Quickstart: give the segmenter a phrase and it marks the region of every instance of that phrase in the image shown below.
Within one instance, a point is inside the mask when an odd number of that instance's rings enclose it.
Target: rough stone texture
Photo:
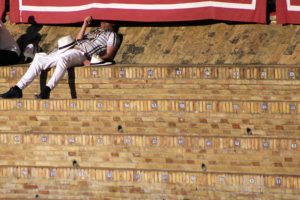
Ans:
[[[65,76],[53,92],[50,100],[35,100],[32,95],[35,91],[39,91],[39,81],[35,80],[24,92],[24,99],[0,99],[0,199],[136,199],[237,199],[241,200],[266,199],[283,199],[298,200],[300,192],[299,153],[300,107],[299,82],[300,72],[297,46],[299,27],[295,26],[229,24],[219,23],[202,24],[181,26],[127,26],[120,29],[125,39],[115,60],[121,64],[103,67],[76,67],[69,77]],[[53,49],[58,37],[69,34],[75,35],[80,26],[67,27],[55,26],[33,27],[29,25],[7,25],[13,34],[23,45],[36,39],[41,40],[40,46],[46,51]],[[2,67],[0,71],[0,92],[5,91],[23,75],[29,65]],[[75,89],[79,99],[70,99],[70,93]],[[258,65],[243,65],[254,63],[262,63]],[[274,65],[279,63],[288,65]]]
[[[299,55],[300,49],[298,44],[300,39],[300,30],[299,26],[293,25],[284,26],[280,25],[237,24],[216,23],[199,22],[197,23],[182,25],[160,25],[152,26],[148,24],[131,25],[125,24],[118,30],[123,37],[123,41],[115,60],[120,63],[156,64],[300,64],[300,59]],[[20,24],[14,25],[7,22],[6,24],[13,34],[22,44],[35,38],[41,38],[40,46],[46,51],[52,50],[56,45],[57,38],[68,34],[75,35],[79,30],[80,25],[68,26],[35,26]]]
[[[298,56],[299,48],[297,45],[300,38],[299,26],[262,25],[248,24],[230,25],[223,23],[217,23],[215,24],[193,26],[163,27],[132,27],[122,28],[125,34],[124,42],[117,58],[118,62],[131,63],[145,63],[150,64],[159,63],[170,64],[168,63],[187,64],[299,64],[299,60]],[[144,52],[140,52],[143,48]]]

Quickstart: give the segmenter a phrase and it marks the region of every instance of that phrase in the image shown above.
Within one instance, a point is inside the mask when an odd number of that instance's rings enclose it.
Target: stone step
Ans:
[[[10,133],[10,134],[0,134],[0,166],[12,165],[16,166],[55,167],[70,167],[75,166],[86,167],[95,167],[117,169],[127,169],[162,170],[186,172],[195,172],[236,173],[251,174],[255,173],[263,175],[295,175],[300,176],[298,168],[300,161],[299,153],[300,149],[300,138],[249,137],[249,136],[240,137],[232,136],[225,137],[219,136],[182,136],[130,135],[121,134],[115,135],[89,135],[53,134],[34,134]]]
[[[298,103],[290,102],[231,102],[209,101],[171,101],[167,100],[161,101],[111,101],[103,100],[99,101],[93,100],[23,100],[0,100],[0,131],[41,132],[47,132],[52,131],[78,134],[107,132],[114,133],[121,130],[126,133],[137,134],[135,133],[150,134],[156,133],[164,135],[185,134],[197,135],[201,134],[224,135],[243,135],[248,134],[268,136],[289,136],[294,137],[299,135],[300,122],[299,117],[300,107]]]
[[[18,166],[8,163],[0,168],[0,199],[66,199],[75,200],[150,199],[207,200],[226,199],[250,200],[259,199],[281,199],[298,200],[300,195],[300,175],[271,174],[267,175],[241,173],[230,173],[230,169],[222,168],[224,173],[209,172],[211,163],[207,165],[207,171],[191,171],[149,170],[141,168],[127,169],[92,167],[82,167],[83,163],[79,156],[85,154],[84,146],[91,155],[100,155],[101,150],[108,152],[110,146],[121,155],[145,148],[154,160],[160,156],[153,156],[152,147],[139,146],[139,137],[143,137],[142,144],[152,143],[155,136],[159,142],[156,147],[164,156],[170,153],[168,149],[185,153],[193,158],[192,153],[188,149],[205,150],[208,139],[212,139],[212,146],[207,151],[208,156],[215,155],[214,150],[226,162],[226,153],[221,150],[225,147],[238,153],[235,163],[253,161],[262,154],[268,156],[257,162],[264,163],[273,163],[272,167],[282,168],[279,163],[288,163],[290,171],[293,162],[298,163],[298,157],[299,119],[299,67],[294,63],[299,63],[297,26],[271,26],[247,24],[237,25],[221,23],[208,24],[204,22],[186,26],[178,25],[147,26],[133,25],[119,29],[125,37],[116,58],[116,63],[148,63],[146,67],[142,65],[118,65],[103,67],[79,67],[70,72],[70,78],[66,75],[52,94],[52,99],[69,99],[75,96],[70,91],[69,84],[76,89],[76,97],[85,101],[38,101],[32,100],[34,92],[40,92],[38,79],[24,91],[24,100],[1,101],[0,118],[1,136],[9,131],[17,131],[1,137],[10,144],[0,144],[2,153],[10,158],[20,155],[29,157],[26,153],[40,156],[36,148],[46,151],[43,147],[65,148],[57,154],[64,158],[74,147],[80,167],[72,167],[70,160],[67,167],[42,166],[46,157],[41,158],[37,166]],[[49,51],[57,44],[56,40],[61,36],[78,32],[80,28],[76,25],[71,27],[51,26],[36,27],[30,25],[5,23],[15,36],[26,32],[25,36],[40,34],[43,38],[40,44],[44,50]],[[0,67],[0,93],[4,92],[18,80],[29,66]],[[178,65],[160,66],[155,63],[285,63],[293,65],[240,65],[214,65],[200,66],[196,65],[182,66]],[[203,138],[201,145],[191,146],[198,137]],[[5,146],[19,150],[8,154],[5,150]],[[97,146],[89,141],[100,141],[102,136],[103,146]],[[47,136],[49,143],[39,143]],[[232,152],[228,152],[230,161],[234,158]],[[241,147],[232,146],[240,141]],[[217,159],[211,156],[212,162]],[[14,163],[21,162],[15,159]],[[247,135],[250,129],[251,135]],[[24,146],[24,152],[20,152]],[[167,149],[165,155],[163,149]]]
[[[289,176],[245,174],[217,173],[204,172],[200,173],[190,172],[169,171],[135,170],[119,169],[119,170],[95,168],[80,168],[32,167],[2,166],[0,169],[0,196],[4,195],[6,199],[20,199],[24,198],[39,199],[59,199],[63,196],[66,199],[117,199],[207,199],[211,200],[220,199],[237,199],[250,200],[254,197],[265,199],[281,199],[281,197],[287,197],[292,200],[297,200],[300,194],[300,176]]]
[[[179,68],[167,66],[161,67],[130,67],[110,66],[108,67],[78,67],[71,70],[70,74],[71,78],[66,75],[56,88],[52,91],[51,98],[58,99],[67,99],[71,98],[88,99],[93,99],[97,98],[104,99],[216,99],[220,100],[224,99],[237,100],[261,100],[300,101],[299,88],[300,81],[297,67],[277,66],[273,67],[269,66],[236,67],[230,66],[210,66],[182,67]],[[18,67],[4,67],[0,74],[0,92],[6,92],[8,88],[15,84],[27,68],[23,65]],[[34,94],[38,94],[40,90],[40,82],[37,78],[29,87],[24,90],[24,98],[34,98]],[[51,75],[53,70],[48,73]]]
[[[300,76],[300,69],[298,65],[171,65],[173,64],[165,65],[150,65],[146,66],[141,64],[134,64],[128,65],[117,64],[117,65],[97,67],[91,66],[79,67],[71,68],[64,77],[67,78],[69,73],[70,79],[93,78],[116,79],[169,79],[167,78],[176,79],[209,79],[244,80],[242,79],[251,80],[299,80]],[[7,66],[1,67],[0,78],[4,78],[19,79],[27,70],[30,64],[24,65]],[[53,73],[53,68],[47,73],[50,77]]]
[[[66,199],[185,199],[195,199],[195,196],[204,199],[251,199],[255,197],[265,199],[276,199],[280,195],[287,195],[291,199],[297,199],[299,195],[300,181],[299,165],[300,127],[299,81],[300,72],[297,66],[186,66],[160,66],[152,67],[115,65],[107,67],[78,67],[70,71],[70,78],[66,75],[52,94],[54,99],[46,100],[34,100],[32,94],[39,91],[39,79],[24,90],[24,99],[0,99],[0,200],[3,193],[6,199],[37,198],[56,199],[62,197]],[[15,67],[5,67],[0,72],[0,92],[5,91],[18,80],[26,70],[27,65]],[[70,99],[75,94],[78,99]]]
[[[133,83],[126,83],[109,81],[109,83],[77,83],[73,86],[66,83],[59,84],[51,93],[51,99],[68,99],[72,98],[83,99],[137,99],[135,100],[144,99],[146,100],[151,99],[192,99],[190,100],[196,99],[209,100],[213,99],[218,100],[253,100],[296,101],[300,101],[299,85],[283,85],[245,84],[231,84],[223,83],[219,81],[215,81],[211,83],[208,81],[204,81],[201,83],[192,83],[188,81],[173,83],[166,83],[151,81],[144,83],[144,81],[136,81]],[[35,94],[40,93],[40,89],[39,83],[35,82],[23,91],[23,97],[27,99],[33,99]],[[6,83],[4,84],[0,83],[0,92],[5,92],[14,84]]]
[[[98,100],[79,100],[75,99],[67,100],[47,100],[25,99],[0,99],[0,111],[37,111],[54,112],[58,111],[85,112],[143,112],[149,113],[156,112],[189,113],[222,113],[245,114],[284,114],[288,116],[297,116],[300,112],[300,102],[292,101],[248,101],[214,100],[166,100],[162,99],[154,100]]]

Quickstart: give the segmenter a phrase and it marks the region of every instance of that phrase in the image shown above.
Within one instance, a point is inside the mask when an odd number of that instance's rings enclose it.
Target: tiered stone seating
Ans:
[[[299,101],[298,86],[299,82],[298,77],[300,76],[297,67],[273,66],[256,67],[254,66],[242,67],[220,66],[182,67],[160,67],[156,66],[152,67],[131,67],[127,65],[120,65],[112,68],[110,67],[101,68],[93,67],[87,68],[81,67],[70,71],[63,81],[60,82],[60,86],[51,93],[57,99],[68,99],[75,96],[79,99],[92,99],[96,98],[105,99],[179,99],[194,100],[198,99],[205,100],[226,100],[229,96],[231,100],[281,100]],[[26,72],[27,66],[21,67],[2,67],[0,72],[1,78],[1,89],[4,91],[10,86],[16,83],[16,79]],[[26,89],[24,94],[25,98],[33,98],[33,94],[39,92],[40,81],[37,80]],[[49,71],[48,76],[52,76],[52,71]]]
[[[52,92],[50,100],[35,100],[33,94],[39,92],[40,80],[35,80],[33,84],[24,90],[24,98],[11,100],[0,99],[0,199],[212,199],[297,199],[300,195],[299,151],[300,139],[299,70],[297,66],[274,65],[250,66],[211,65],[203,66],[160,66],[117,65],[102,67],[77,67],[67,75]],[[4,92],[17,81],[26,70],[27,65],[0,68],[0,92]]]

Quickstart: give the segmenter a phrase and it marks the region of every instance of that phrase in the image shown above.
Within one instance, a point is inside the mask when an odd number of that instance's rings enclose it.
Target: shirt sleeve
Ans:
[[[108,37],[107,46],[111,46],[116,47],[118,44],[118,37],[116,33],[112,32],[113,33],[110,33]]]

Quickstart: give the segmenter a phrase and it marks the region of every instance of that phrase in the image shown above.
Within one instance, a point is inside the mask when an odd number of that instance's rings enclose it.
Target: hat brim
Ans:
[[[90,63],[91,66],[102,66],[111,65],[115,63],[114,61],[103,61],[95,63]]]

